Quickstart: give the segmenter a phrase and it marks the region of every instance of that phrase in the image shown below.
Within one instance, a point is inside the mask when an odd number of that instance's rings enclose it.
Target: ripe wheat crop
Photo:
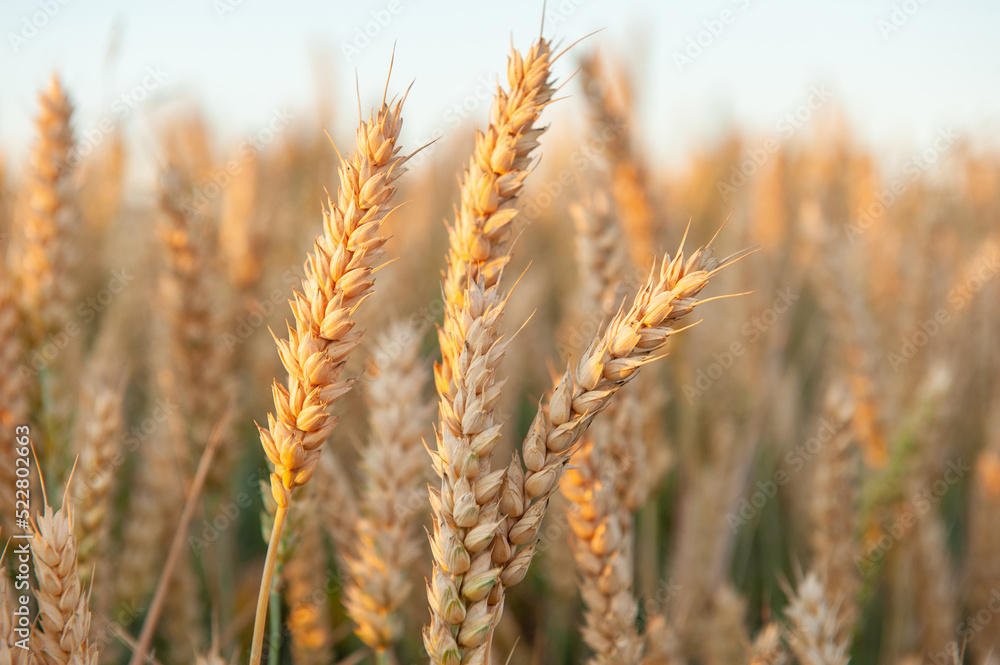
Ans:
[[[872,218],[886,181],[875,156],[842,124],[817,121],[779,143],[738,188],[726,183],[755,137],[732,132],[671,170],[650,152],[636,108],[643,84],[598,36],[562,49],[545,36],[511,48],[485,110],[431,145],[403,145],[412,90],[388,74],[382,99],[335,100],[354,132],[301,117],[234,147],[197,111],[166,116],[144,140],[158,145],[156,172],[142,185],[125,157],[138,150],[122,132],[79,152],[74,90],[56,75],[39,95],[33,147],[0,170],[0,488],[4,570],[0,576],[0,664],[354,663],[676,665],[1000,663],[1000,356],[998,352],[1000,155],[962,143],[949,152],[946,178],[923,171]]]

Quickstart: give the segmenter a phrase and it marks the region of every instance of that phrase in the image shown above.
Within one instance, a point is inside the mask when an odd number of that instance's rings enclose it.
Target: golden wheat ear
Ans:
[[[35,516],[31,526],[33,535],[32,548],[37,585],[35,595],[38,605],[38,622],[42,630],[35,633],[32,643],[32,658],[43,665],[97,665],[97,649],[89,643],[91,615],[89,607],[89,594],[80,579],[78,567],[78,548],[75,536],[72,509],[65,503],[55,512],[46,502],[42,514]]]
[[[287,373],[287,384],[273,383],[274,413],[268,415],[268,427],[258,427],[263,448],[274,470],[270,473],[271,490],[277,506],[258,603],[250,665],[260,663],[265,618],[276,553],[295,488],[307,483],[317,470],[323,445],[337,423],[329,408],[352,388],[355,380],[341,377],[348,357],[361,342],[362,332],[354,329],[354,312],[371,293],[375,282],[372,274],[382,259],[385,238],[381,233],[381,226],[391,211],[396,181],[405,171],[406,156],[401,156],[397,143],[402,123],[402,101],[383,104],[357,127],[357,152],[341,162],[340,181],[336,205],[331,201],[324,212],[323,233],[317,238],[305,264],[305,278],[290,302],[295,326],[289,325],[287,339],[276,340],[279,355]]]

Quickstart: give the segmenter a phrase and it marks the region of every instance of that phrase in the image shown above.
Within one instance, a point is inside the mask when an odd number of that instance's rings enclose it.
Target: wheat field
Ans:
[[[162,119],[146,139],[157,147],[155,169],[138,168],[143,147],[114,125],[97,140],[77,123],[75,90],[56,71],[37,97],[30,150],[0,159],[0,485],[4,573],[0,574],[0,664],[74,665],[271,663],[703,665],[1000,664],[1000,344],[1000,153],[944,132],[897,171],[887,170],[832,103],[789,134],[765,139],[734,129],[667,168],[633,110],[639,80],[613,42],[543,27],[542,37],[513,39],[510,53],[498,52],[487,103],[436,145],[407,144],[401,136],[414,84],[385,69],[357,73],[384,86],[383,95],[333,101],[343,133],[313,119],[272,117],[268,139],[232,143],[194,107]]]

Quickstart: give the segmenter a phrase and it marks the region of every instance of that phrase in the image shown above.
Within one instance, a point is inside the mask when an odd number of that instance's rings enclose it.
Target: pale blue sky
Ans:
[[[175,0],[171,2],[139,2],[124,0],[1,0],[0,5],[0,144],[9,156],[23,156],[35,107],[35,93],[54,68],[63,74],[78,107],[77,131],[85,131],[106,116],[124,116],[132,135],[143,136],[153,116],[185,99],[198,99],[225,137],[235,140],[266,125],[276,109],[292,110],[301,120],[312,121],[319,60],[346,127],[354,115],[354,73],[357,69],[366,106],[378,99],[394,40],[398,51],[392,86],[397,90],[416,79],[405,118],[408,143],[450,130],[455,114],[448,109],[474,95],[481,76],[492,81],[503,66],[510,41],[525,48],[537,34],[542,4],[539,0],[499,2],[410,0],[343,1],[297,0]],[[782,117],[807,101],[810,87],[824,84],[865,141],[885,153],[920,146],[944,126],[954,126],[964,134],[997,136],[995,121],[1000,115],[1000,3],[995,0],[609,0],[549,0],[546,33],[567,43],[603,27],[588,43],[609,45],[631,59],[642,95],[641,116],[652,148],[673,161],[734,122],[760,134],[774,134]],[[148,68],[158,69],[166,78],[127,115],[113,101],[142,82]],[[350,62],[343,51],[374,12],[392,18]],[[678,55],[697,39],[706,45],[692,62],[678,65]],[[556,72],[564,79],[576,65],[567,57]],[[482,124],[488,105],[478,104],[470,118]],[[33,35],[24,22],[47,23]],[[894,15],[899,29],[884,35]],[[117,43],[115,56],[107,59],[111,43]],[[219,7],[237,5],[221,17]]]

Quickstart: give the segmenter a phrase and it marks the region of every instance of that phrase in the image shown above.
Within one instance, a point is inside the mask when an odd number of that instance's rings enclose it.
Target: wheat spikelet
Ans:
[[[491,111],[491,122],[485,133],[477,132],[474,154],[462,177],[460,206],[454,225],[449,228],[449,250],[444,278],[445,316],[438,335],[443,360],[435,366],[435,382],[440,399],[437,449],[431,456],[442,486],[432,492],[434,570],[427,590],[432,622],[424,630],[424,645],[433,663],[486,662],[490,647],[489,634],[503,605],[486,599],[499,577],[488,550],[494,533],[500,525],[498,499],[502,472],[491,472],[490,455],[499,438],[501,425],[493,416],[502,385],[494,376],[508,342],[500,340],[498,331],[505,307],[498,290],[498,278],[507,260],[506,248],[517,211],[516,198],[522,188],[531,154],[542,131],[533,127],[537,117],[551,98],[552,87],[548,80],[551,55],[549,43],[541,39],[523,56],[514,50],[508,61],[509,94],[498,89]]]
[[[348,559],[349,580],[344,592],[346,610],[357,626],[356,634],[379,653],[389,649],[400,636],[398,611],[408,599],[412,585],[408,572],[421,553],[415,517],[419,506],[424,502],[421,486],[425,461],[422,439],[433,416],[434,404],[422,397],[430,378],[430,369],[419,358],[421,335],[411,324],[395,323],[379,340],[376,351],[369,363],[367,395],[372,440],[365,450],[361,465],[365,483],[361,500],[361,516],[356,525],[356,547]]]
[[[70,124],[73,109],[57,77],[53,76],[48,89],[39,96],[41,108],[36,122],[37,140],[33,150],[28,187],[28,203],[24,218],[19,226],[20,253],[17,275],[22,297],[22,303],[36,340],[62,328],[69,319],[75,281],[72,277],[72,245],[78,221],[73,198],[72,170],[74,138]]]
[[[46,503],[43,513],[35,518],[32,525],[33,534],[32,549],[37,585],[35,592],[41,631],[35,633],[32,642],[32,660],[43,665],[97,665],[97,650],[89,644],[90,614],[87,595],[80,581],[77,565],[77,546],[73,531],[73,518],[71,509],[65,505],[55,512]]]
[[[795,594],[789,594],[790,600],[785,612],[791,623],[788,636],[789,646],[802,665],[846,665],[848,658],[846,641],[838,636],[842,633],[837,615],[838,609],[836,605],[831,605],[831,601],[818,577],[815,573],[810,573],[801,581]]]

